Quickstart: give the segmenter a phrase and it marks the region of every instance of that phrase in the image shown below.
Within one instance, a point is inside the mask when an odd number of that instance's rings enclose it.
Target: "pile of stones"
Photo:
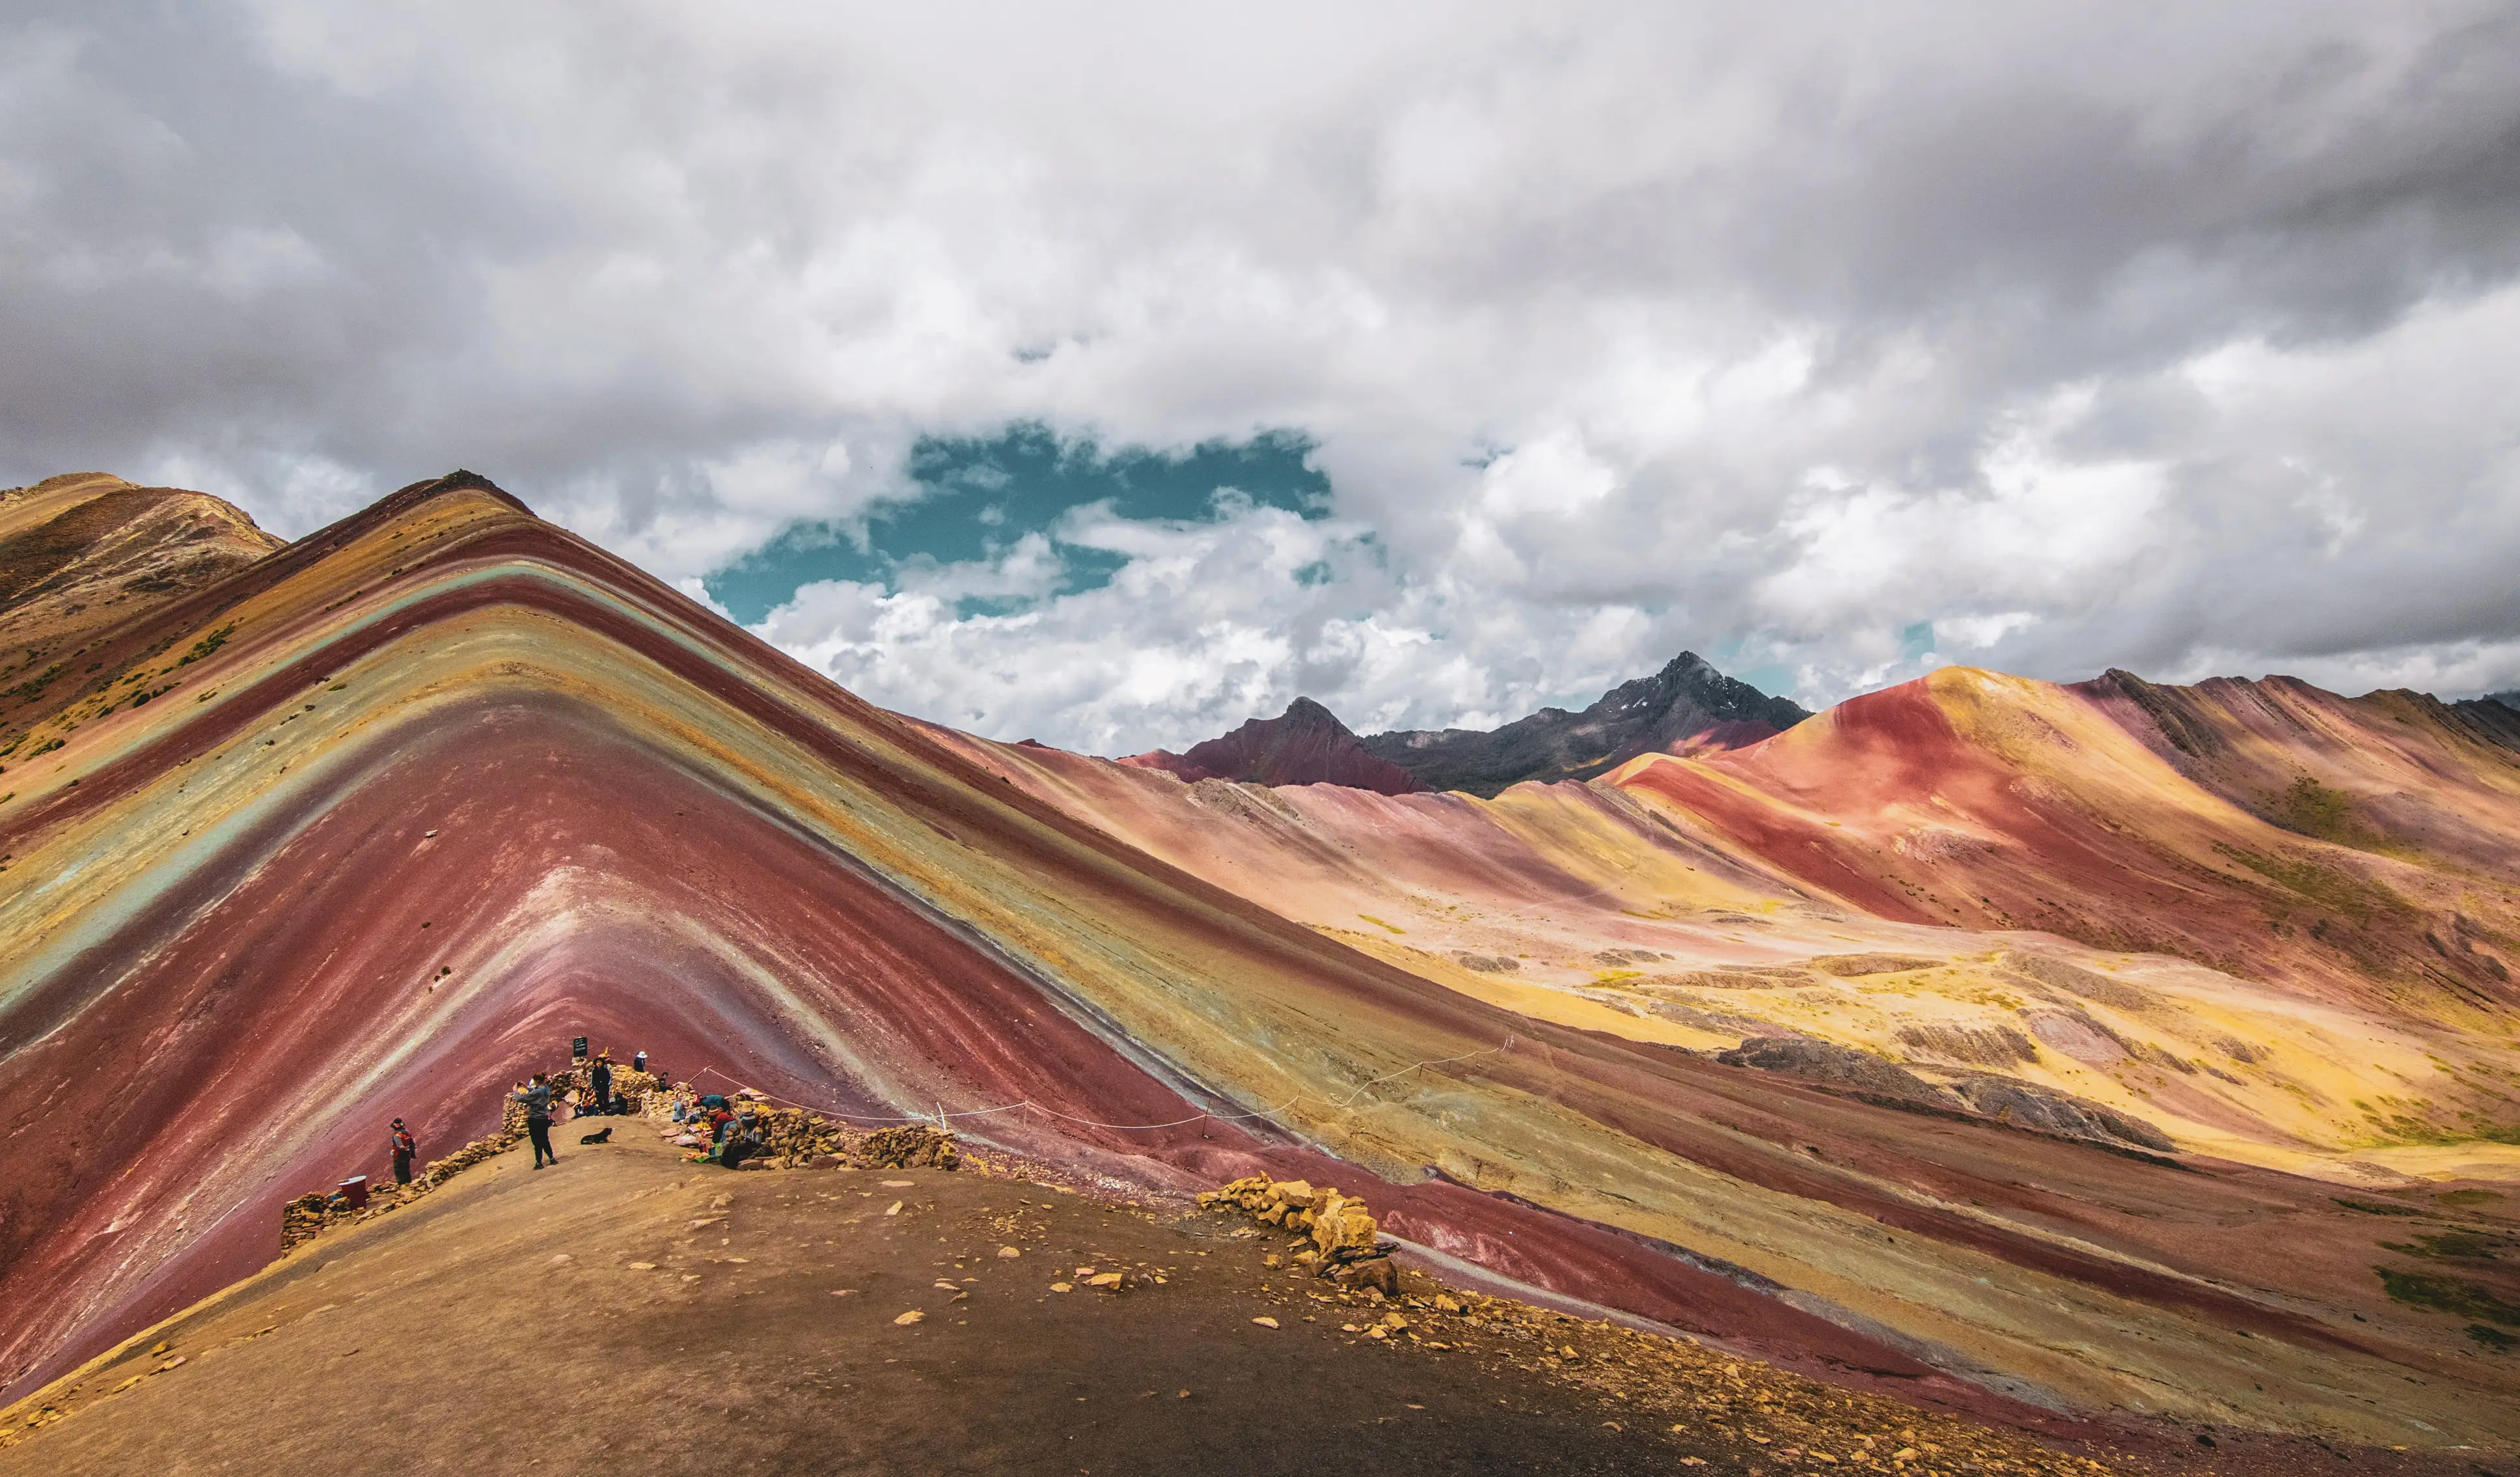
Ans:
[[[950,1133],[919,1123],[886,1129],[862,1137],[854,1145],[848,1162],[871,1169],[910,1169],[917,1168],[957,1169],[961,1159],[956,1140]]]
[[[744,1163],[770,1169],[847,1166],[870,1169],[957,1168],[962,1158],[953,1135],[926,1124],[907,1124],[871,1132],[832,1122],[803,1108],[769,1104],[756,1094],[747,1092],[732,1095],[764,1137],[764,1154]],[[658,1092],[647,1097],[646,1116],[670,1140],[692,1139],[694,1146],[705,1146],[704,1125],[678,1128],[670,1121],[676,1103],[689,1110],[698,1097],[691,1084],[678,1084],[670,1095]]]
[[[1297,1264],[1313,1268],[1316,1275],[1351,1289],[1373,1288],[1388,1295],[1398,1292],[1398,1272],[1389,1255],[1395,1244],[1378,1239],[1378,1226],[1361,1199],[1350,1198],[1334,1187],[1316,1187],[1303,1181],[1276,1182],[1263,1175],[1237,1180],[1197,1197],[1202,1208],[1239,1209],[1265,1224],[1307,1233],[1311,1245],[1294,1253]]]
[[[627,1097],[635,1113],[648,1099],[650,1095],[665,1088],[666,1084],[654,1074],[622,1066],[616,1063],[611,1074],[610,1086],[612,1093]],[[574,1095],[572,1100],[582,1104],[588,1103],[592,1094],[591,1061],[580,1061],[564,1072],[554,1074],[552,1081],[556,1094],[563,1096]]]

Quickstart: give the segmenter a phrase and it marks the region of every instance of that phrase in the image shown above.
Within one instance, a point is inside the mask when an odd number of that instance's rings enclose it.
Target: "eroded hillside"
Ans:
[[[1626,1311],[1772,1361],[2111,1419],[2204,1421],[2365,1443],[2511,1443],[2512,1365],[2447,1304],[2392,1296],[2380,1265],[2507,1304],[2510,989],[2498,974],[2513,914],[2488,875],[2289,831],[2197,784],[2085,695],[1965,671],[1851,703],[1736,752],[1642,758],[1594,783],[1516,786],[1495,800],[1202,782],[933,730],[869,706],[652,579],[549,525],[476,476],[430,481],[86,640],[98,682],[25,695],[4,716],[43,749],[12,761],[0,817],[0,1178],[11,1199],[0,1229],[1,1375],[19,1392],[261,1265],[279,1201],[370,1162],[382,1116],[400,1112],[440,1144],[478,1133],[506,1086],[573,1034],[646,1048],[675,1077],[743,1083],[838,1113],[951,1115],[959,1133],[1110,1183],[1180,1193],[1255,1170],[1358,1185],[1418,1253]]]

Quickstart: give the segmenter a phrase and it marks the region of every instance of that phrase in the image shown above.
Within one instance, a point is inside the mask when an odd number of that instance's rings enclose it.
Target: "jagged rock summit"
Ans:
[[[1772,736],[1811,716],[1788,698],[1771,696],[1719,671],[1694,652],[1684,652],[1655,674],[1620,685],[1579,713],[1550,707],[1495,730],[1394,731],[1359,738],[1323,704],[1300,696],[1277,719],[1253,719],[1232,733],[1177,754],[1161,749],[1123,758],[1120,763],[1168,771],[1188,780],[1220,779],[1272,785],[1331,783],[1394,794],[1456,789],[1490,798],[1518,782],[1591,779],[1646,752],[1688,754],[1741,747]]]
[[[1688,753],[1745,746],[1796,725],[1811,715],[1788,698],[1769,695],[1723,673],[1694,652],[1684,651],[1657,673],[1620,685],[1578,714],[1551,707],[1495,730],[1394,731],[1363,738],[1365,750],[1407,770],[1430,788],[1462,790],[1489,798],[1517,782],[1591,779],[1640,755],[1656,752]]]
[[[1426,788],[1406,769],[1369,752],[1362,741],[1328,708],[1310,698],[1299,697],[1277,719],[1252,719],[1226,736],[1201,742],[1181,755],[1158,749],[1121,759],[1122,764],[1168,771],[1187,781],[1222,779],[1270,784],[1336,783],[1390,794],[1414,793]]]

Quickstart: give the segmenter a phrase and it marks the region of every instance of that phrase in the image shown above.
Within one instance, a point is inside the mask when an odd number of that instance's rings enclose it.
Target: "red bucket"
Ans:
[[[357,1176],[339,1182],[338,1189],[349,1208],[356,1210],[366,1208],[369,1199],[368,1176]]]

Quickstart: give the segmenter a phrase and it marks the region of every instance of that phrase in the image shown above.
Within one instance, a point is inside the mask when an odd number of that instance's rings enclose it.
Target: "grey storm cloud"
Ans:
[[[1039,537],[978,568],[805,587],[761,629],[878,700],[995,734],[1120,749],[1178,742],[1308,692],[1363,725],[1490,720],[1596,693],[1690,646],[1816,703],[1955,660],[2065,679],[2123,664],[2165,678],[2282,669],[2351,690],[2403,683],[2459,694],[2520,684],[2520,7],[2420,4],[1284,7],[1230,18],[1167,8],[266,4],[16,6],[0,35],[0,480],[93,468],[219,491],[293,534],[413,478],[464,464],[687,588],[798,523],[842,522],[902,494],[913,445],[1032,423],[1104,446],[1173,447],[1296,431],[1333,487],[1327,519],[1238,504],[1208,524],[1074,524],[1123,566],[1109,587],[1065,591]],[[973,610],[975,590],[1030,594]]]

